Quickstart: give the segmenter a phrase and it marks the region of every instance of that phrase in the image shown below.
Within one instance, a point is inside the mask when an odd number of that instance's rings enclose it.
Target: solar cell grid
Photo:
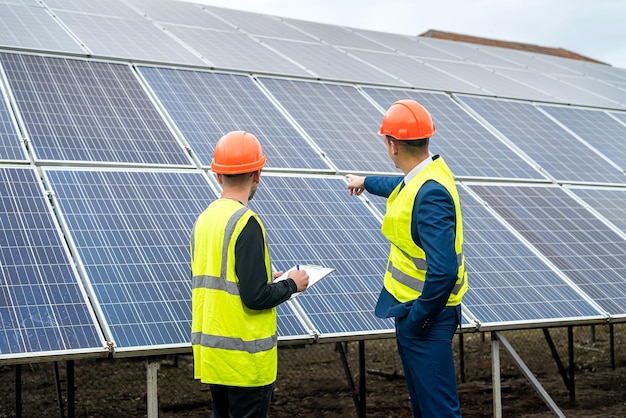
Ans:
[[[345,181],[339,177],[297,177],[273,175],[269,173],[262,178],[262,183],[250,204],[251,209],[258,213],[265,226],[272,260],[276,269],[285,270],[298,263],[314,264],[332,267],[337,270],[294,299],[302,308],[322,337],[356,335],[377,332],[388,332],[393,330],[393,322],[376,318],[373,311],[382,283],[382,277],[387,261],[388,245],[380,231],[380,222],[359,199],[348,195]]]
[[[267,78],[258,79],[295,120],[324,153],[329,160],[341,171],[398,172],[386,154],[383,142],[377,134],[383,114],[352,86]]]
[[[37,56],[10,54],[0,54],[10,84],[37,160],[71,161],[163,165],[190,165],[191,161],[169,129],[128,66],[109,63]]]
[[[8,102],[4,93],[4,89],[0,85],[0,160],[9,161],[23,161],[27,160],[25,150],[21,144],[16,127],[16,125],[10,112]]]
[[[273,168],[306,169],[329,170],[328,166],[319,155],[305,140],[262,92],[250,77],[240,75],[202,72],[144,67],[140,67],[140,71],[179,129],[200,161],[203,166],[210,166],[212,160],[214,145],[221,136],[232,130],[245,130],[254,134],[262,144],[268,160],[266,167]]]
[[[430,113],[435,123],[437,131],[430,143],[429,148],[433,153],[442,155],[456,176],[526,179],[546,179],[542,175],[464,110],[448,96],[442,93],[435,93],[419,92],[412,90],[400,90],[373,88],[363,88],[366,94],[372,97],[383,109],[387,109],[392,103],[398,100],[407,98],[415,100],[423,105]]]
[[[569,190],[584,201],[590,206],[615,225],[619,229],[626,234],[626,189],[620,189],[616,188],[612,189],[598,188],[597,189],[572,187]]]
[[[142,172],[47,169],[45,174],[67,227],[82,268],[90,283],[94,298],[104,317],[103,323],[119,350],[132,350],[138,347],[189,344],[191,318],[190,303],[191,286],[189,260],[189,239],[195,219],[215,196],[202,172]]]
[[[626,268],[622,262],[626,254],[626,241],[559,187],[485,185],[468,185],[474,191],[528,241],[594,301],[610,314],[618,316],[626,316]]]
[[[596,157],[590,149],[558,125],[530,103],[489,99],[466,96],[458,96],[460,100],[466,104],[529,156],[548,173],[560,181],[570,182],[607,183],[621,184],[626,183],[626,176],[602,159]]]
[[[83,353],[96,352],[106,353],[104,340],[79,280],[45,197],[42,187],[34,169],[0,167],[0,240],[2,244],[0,251],[0,360],[17,355],[28,357],[46,354],[59,354],[72,350]]]
[[[552,322],[557,323],[567,319],[581,320],[586,317],[594,317],[601,321],[600,312],[534,253],[470,194],[461,186],[459,193],[462,204],[465,243],[464,251],[470,286],[462,302],[480,322],[482,326],[499,326],[514,324],[523,325]]]
[[[619,166],[622,170],[626,170],[626,126],[618,122],[603,111],[579,108],[548,106],[540,106],[540,108],[558,120],[577,135]]]

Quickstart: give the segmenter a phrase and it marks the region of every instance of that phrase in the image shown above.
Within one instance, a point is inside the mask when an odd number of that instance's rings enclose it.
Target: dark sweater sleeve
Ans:
[[[275,283],[268,283],[264,249],[265,245],[262,230],[257,220],[252,216],[237,239],[235,246],[235,270],[239,279],[240,295],[244,304],[251,309],[260,310],[272,308],[287,300],[298,289],[292,278]]]
[[[364,186],[366,191],[374,195],[381,196],[387,198],[398,185],[405,178],[402,176],[366,176],[364,182]]]

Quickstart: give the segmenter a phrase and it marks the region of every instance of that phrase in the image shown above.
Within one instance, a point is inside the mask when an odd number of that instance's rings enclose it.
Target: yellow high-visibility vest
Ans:
[[[277,374],[277,326],[276,309],[254,310],[247,308],[240,297],[238,278],[235,273],[235,245],[238,237],[250,218],[254,217],[261,227],[265,241],[266,233],[262,222],[254,212],[238,202],[227,199],[217,199],[197,219],[191,239],[192,299],[192,321],[191,338],[194,360],[194,377],[206,383],[245,387],[263,386],[275,382]],[[272,280],[269,252],[265,242],[265,259],[268,282]]]
[[[463,231],[459,197],[452,173],[441,156],[427,166],[402,188],[398,186],[388,197],[386,213],[383,219],[382,232],[391,243],[388,263],[384,278],[384,286],[399,302],[405,302],[416,299],[421,295],[424,285],[427,267],[426,255],[423,249],[416,245],[411,234],[411,226],[413,209],[416,196],[421,187],[429,180],[433,180],[445,187],[452,197],[454,203],[456,224],[455,235],[455,250],[458,262],[457,279],[446,305],[453,306],[460,304],[468,286],[463,253]]]

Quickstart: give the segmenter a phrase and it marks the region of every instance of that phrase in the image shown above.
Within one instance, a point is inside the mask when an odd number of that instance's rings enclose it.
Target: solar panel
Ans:
[[[626,182],[626,177],[617,169],[601,158],[597,158],[591,150],[544,114],[530,103],[480,98],[467,96],[457,96],[460,100],[484,119],[530,157],[544,170],[559,181],[568,182],[608,183],[622,184]]]
[[[230,22],[247,33],[254,35],[286,39],[308,41],[312,39],[310,36],[283,23],[277,18],[256,13],[246,12],[238,10],[206,6],[204,9]]]
[[[258,80],[271,93],[322,151],[327,158],[341,171],[397,172],[385,151],[383,141],[377,134],[382,118],[382,112],[373,105],[353,86],[268,78],[263,77]]]
[[[481,323],[481,329],[516,326],[525,326],[541,324],[562,324],[566,321],[580,321],[586,318],[595,318],[598,322],[606,319],[589,300],[587,296],[578,292],[529,248],[485,207],[461,186],[458,190],[462,205],[465,243],[464,251],[470,284],[468,291],[464,297],[463,304]]]
[[[335,46],[353,48],[375,50],[389,50],[389,49],[364,37],[356,35],[350,30],[340,26],[308,21],[292,19],[287,19],[283,18],[282,21],[311,35],[308,40],[318,39]]]
[[[164,22],[173,24],[232,31],[235,27],[228,24],[208,13],[203,11],[203,5],[180,1],[160,1],[156,2],[153,0],[125,0],[136,9],[139,10],[150,18],[158,22]]]
[[[33,153],[37,161],[69,161],[146,164],[155,165],[191,165],[191,160],[169,129],[135,76],[129,66],[110,63],[5,53],[0,55],[11,88],[24,123]]]
[[[239,75],[145,67],[139,67],[140,72],[163,105],[203,166],[210,166],[213,154],[214,145],[221,136],[232,130],[245,130],[254,134],[261,142],[268,160],[266,167],[277,168],[329,170],[328,166],[317,152],[304,139],[263,93],[250,77]]]
[[[232,30],[228,31],[220,31],[191,27],[163,24],[166,29],[203,56],[210,61],[212,67],[220,69],[230,69],[264,73],[304,76],[311,77],[312,74],[273,50],[265,47],[264,43],[259,42],[246,34]]]
[[[215,196],[203,172],[97,170],[45,169],[44,173],[60,212],[79,263],[79,268],[87,279],[105,332],[116,345],[116,352],[163,346],[189,345],[191,321],[190,297],[191,291],[191,278],[189,258],[190,234],[197,217]]]
[[[623,232],[626,233],[626,189],[620,188],[596,188],[568,187],[568,189],[577,196],[607,219]]]
[[[626,91],[618,88],[605,82],[586,76],[579,76],[559,75],[559,79],[560,81],[603,97],[613,101],[614,103],[613,108],[626,108]]]
[[[388,51],[393,51],[416,57],[453,60],[462,60],[462,58],[447,52],[440,49],[434,48],[413,36],[360,29],[352,29],[355,33],[366,38],[386,46]]]
[[[487,92],[490,92],[489,96],[514,98],[541,101],[555,101],[551,96],[510,79],[502,76],[484,66],[466,62],[457,62],[438,60],[432,60],[428,59],[423,61],[428,65],[455,76],[480,87]]]
[[[388,244],[380,231],[380,222],[359,199],[348,195],[346,184],[342,177],[303,176],[276,175],[269,173],[262,177],[262,183],[249,205],[262,219],[267,231],[267,237],[273,264],[277,270],[285,270],[298,263],[315,264],[335,268],[334,272],[295,298],[294,303],[300,306],[319,334],[321,338],[336,336],[363,335],[393,331],[393,321],[376,318],[373,312],[376,301],[382,285],[382,277],[386,267]]]
[[[554,97],[553,101],[562,103],[583,105],[614,108],[616,104],[614,101],[608,99],[559,81],[555,75],[550,75],[527,69],[522,70],[509,68],[489,67],[497,73],[506,76],[531,88],[539,90]],[[531,61],[528,65],[535,65]]]
[[[546,178],[519,155],[501,141],[447,95],[442,93],[435,93],[419,92],[412,90],[400,90],[376,88],[363,88],[364,92],[374,99],[383,109],[387,109],[392,103],[398,100],[407,98],[415,100],[425,106],[431,115],[435,123],[437,131],[430,143],[429,148],[433,154],[442,154],[456,176],[526,179],[544,179]]]
[[[264,38],[263,43],[305,68],[317,78],[333,80],[371,83],[389,85],[398,85],[398,80],[377,68],[366,64],[343,52],[327,44],[316,42],[305,42],[268,38]]]
[[[591,145],[623,170],[626,170],[626,149],[624,137],[626,139],[626,126],[618,122],[603,111],[579,108],[550,106],[540,106],[539,108],[555,118],[581,138]]]
[[[462,61],[478,64],[515,68],[521,68],[521,65],[501,57],[497,55],[491,54],[482,49],[479,45],[462,42],[424,37],[418,37],[419,42],[439,49],[457,57],[462,57]],[[484,84],[487,86],[491,87],[491,84]]]
[[[34,168],[5,167],[0,167],[0,270],[0,362],[16,357],[27,358],[45,355],[58,355],[72,353],[99,353],[107,356],[106,344],[73,264]]]
[[[392,53],[387,53],[359,50],[350,50],[350,54],[372,65],[377,66],[400,80],[400,82],[396,81],[393,85],[400,86],[407,85],[413,87],[434,90],[459,92],[479,94],[488,94],[489,92],[460,78],[454,76],[426,65],[421,61],[408,56]]]
[[[469,185],[470,189],[476,193],[484,200],[518,232],[595,302],[611,315],[623,318],[626,314],[626,267],[623,262],[626,256],[626,240],[580,204],[563,189],[555,186],[501,185],[488,185]]]
[[[87,53],[79,45],[43,7],[22,6],[13,4],[0,4],[0,38],[0,45],[13,47],[83,54]]]
[[[134,62],[139,61],[154,61],[177,64],[207,66],[205,62],[164,32],[163,30],[128,8],[130,13],[129,17],[117,17],[60,10],[54,10],[55,15],[78,37],[90,52],[92,56],[124,58]],[[109,5],[105,2],[80,2],[84,4],[96,4]]]
[[[26,149],[21,144],[20,137],[18,136],[17,127],[9,110],[9,106],[6,95],[0,83],[0,160],[7,161],[27,161]],[[0,74],[2,69],[0,66]]]
[[[622,124],[626,126],[626,112],[610,112],[610,115],[621,121]]]

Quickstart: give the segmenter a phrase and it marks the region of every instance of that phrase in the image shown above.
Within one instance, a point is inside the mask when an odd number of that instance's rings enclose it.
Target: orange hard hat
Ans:
[[[399,100],[392,104],[384,115],[380,129],[379,134],[384,136],[388,135],[398,140],[415,140],[429,138],[435,133],[436,129],[429,112],[420,104],[413,100]]]
[[[262,150],[261,144],[255,136],[245,131],[231,131],[220,138],[215,147],[214,156],[211,165],[211,170],[216,173],[221,174],[240,174],[254,172],[263,168],[266,162],[266,158]]]

